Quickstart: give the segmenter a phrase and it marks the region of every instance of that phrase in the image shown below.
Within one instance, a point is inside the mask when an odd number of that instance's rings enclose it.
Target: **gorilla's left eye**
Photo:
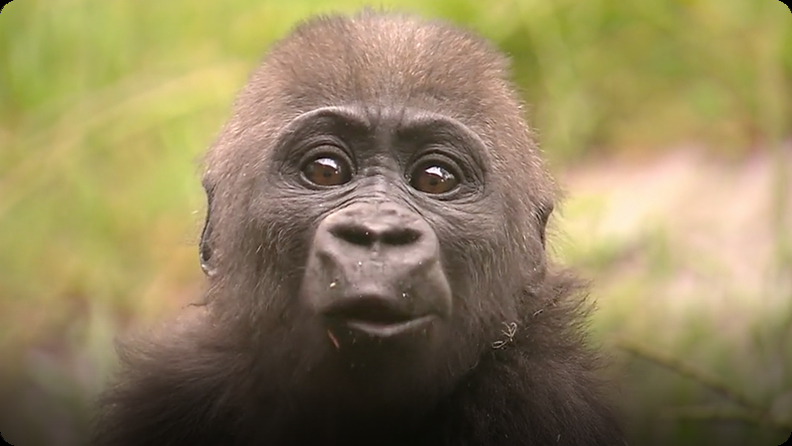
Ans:
[[[419,191],[431,194],[440,194],[448,192],[452,190],[458,185],[459,181],[455,175],[450,170],[439,164],[429,164],[423,166],[418,169],[411,175],[410,182],[411,186]]]
[[[333,186],[343,184],[351,180],[351,169],[345,161],[331,156],[320,156],[305,165],[302,171],[306,178],[312,183],[323,186]]]

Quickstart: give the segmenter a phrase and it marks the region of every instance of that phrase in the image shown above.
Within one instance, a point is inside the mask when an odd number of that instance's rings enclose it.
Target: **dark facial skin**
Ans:
[[[349,396],[365,390],[370,408],[374,397],[395,387],[431,385],[441,372],[437,356],[443,354],[452,327],[453,291],[445,272],[440,238],[446,235],[439,216],[456,200],[475,200],[476,176],[463,177],[463,172],[482,171],[466,152],[480,150],[480,142],[458,123],[437,117],[431,120],[412,110],[344,106],[321,108],[300,116],[288,125],[273,154],[273,173],[281,181],[273,190],[290,190],[289,201],[300,201],[314,229],[296,304],[306,311],[305,325],[326,333],[324,351],[312,353],[313,358],[325,358],[316,368],[326,377],[328,370],[338,370],[333,382],[349,386]],[[445,127],[445,132],[429,131],[429,126]],[[440,237],[431,222],[438,224]],[[388,398],[383,397],[381,404],[388,405]]]
[[[199,313],[167,325],[151,336],[128,342],[121,350],[122,370],[101,404],[94,445],[514,445],[622,445],[620,430],[598,392],[595,356],[585,348],[580,323],[587,307],[574,276],[548,266],[545,254],[545,225],[554,206],[554,188],[522,115],[520,102],[506,76],[506,60],[481,39],[442,23],[430,23],[408,16],[366,13],[355,16],[318,19],[299,26],[288,38],[276,44],[235,102],[233,116],[206,157],[207,220],[201,237],[200,258],[209,284]]]
[[[305,354],[299,361],[307,371],[296,367],[291,378],[321,384],[310,397],[323,399],[335,388],[341,401],[356,395],[366,395],[364,411],[392,405],[413,394],[423,400],[451,386],[456,372],[473,366],[503,328],[501,322],[516,320],[517,314],[504,315],[495,302],[476,315],[490,319],[489,327],[471,327],[471,309],[466,308],[489,296],[473,293],[477,288],[490,290],[494,297],[504,281],[501,276],[475,277],[473,259],[506,269],[497,247],[508,245],[501,237],[508,231],[497,217],[502,211],[487,183],[490,167],[483,142],[468,126],[446,115],[398,105],[362,106],[353,104],[320,107],[299,115],[283,127],[253,184],[264,197],[254,197],[248,208],[252,221],[243,240],[255,241],[264,227],[276,234],[294,232],[298,225],[302,244],[292,250],[303,254],[289,264],[276,252],[280,268],[303,273],[289,280],[291,299],[283,299],[284,311],[294,313],[292,325],[312,338],[314,351],[297,344],[292,348]],[[264,253],[269,235],[259,242]],[[279,210],[288,210],[291,218],[285,219]],[[483,215],[483,209],[492,210],[495,215]],[[398,396],[388,393],[398,388]],[[300,385],[302,393],[309,384]]]
[[[334,107],[314,111],[298,118],[288,127],[299,139],[291,137],[282,147],[284,151],[282,169],[284,179],[306,189],[301,199],[313,202],[310,206],[319,209],[329,207],[332,211],[319,216],[299,295],[302,303],[317,314],[333,340],[335,332],[351,332],[354,341],[374,341],[384,345],[402,342],[404,338],[419,335],[429,340],[437,325],[449,319],[452,307],[452,293],[442,265],[439,238],[423,215],[433,213],[413,205],[417,199],[452,199],[464,193],[459,170],[454,152],[459,150],[441,140],[421,142],[417,145],[402,134],[422,124],[419,120],[405,122],[402,118],[415,114],[401,111],[371,116],[355,107],[342,108]],[[414,342],[425,343],[418,337]]]

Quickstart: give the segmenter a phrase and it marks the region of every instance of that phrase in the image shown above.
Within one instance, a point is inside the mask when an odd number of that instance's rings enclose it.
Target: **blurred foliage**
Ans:
[[[17,409],[83,426],[82,410],[112,364],[111,338],[131,320],[147,320],[190,301],[201,286],[195,244],[204,206],[198,178],[200,156],[227,117],[231,100],[270,43],[287,32],[295,22],[317,12],[354,11],[364,1],[176,0],[149,3],[131,0],[15,0],[0,13],[0,245],[0,376],[4,383],[28,383],[8,388],[22,401],[36,400],[27,393],[60,402],[45,409],[34,404]],[[734,157],[776,145],[792,133],[792,19],[787,7],[775,0],[641,0],[626,2],[558,0],[550,1],[408,0],[376,4],[448,19],[487,35],[513,58],[514,77],[526,100],[531,121],[550,160],[558,166],[606,155],[650,154],[681,141],[700,141],[719,155]],[[621,254],[620,247],[602,240],[601,249],[587,252],[581,263],[607,264]],[[674,274],[667,254],[660,249],[654,274]],[[687,388],[667,380],[669,388],[657,385],[658,391],[685,394]],[[779,246],[789,246],[789,235],[779,216]],[[701,444],[706,440],[682,434],[677,444]],[[628,283],[622,290],[627,296],[646,284]],[[779,207],[790,198],[780,180]],[[621,318],[605,313],[598,330],[607,331],[609,317]],[[778,251],[785,263],[792,264],[790,251]],[[729,369],[727,362],[713,360],[712,364]]]

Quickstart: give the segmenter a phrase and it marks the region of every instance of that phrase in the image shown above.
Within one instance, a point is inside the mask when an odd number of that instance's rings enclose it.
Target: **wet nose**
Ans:
[[[336,243],[370,249],[394,247],[408,247],[412,245],[415,249],[420,250],[421,241],[432,232],[424,220],[410,211],[391,204],[362,204],[350,207],[328,217],[326,222],[326,229]]]

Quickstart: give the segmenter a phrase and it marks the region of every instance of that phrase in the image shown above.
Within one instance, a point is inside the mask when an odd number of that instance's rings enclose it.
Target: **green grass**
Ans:
[[[200,157],[228,115],[232,98],[270,43],[311,12],[356,10],[364,1],[173,0],[164,2],[61,0],[15,0],[0,13],[0,271],[0,394],[0,431],[12,430],[29,444],[49,444],[57,420],[78,444],[88,402],[113,366],[112,337],[132,322],[149,322],[190,301],[201,290],[195,243],[204,207],[199,181]],[[776,147],[792,130],[792,14],[775,0],[553,1],[410,0],[375,4],[449,19],[478,30],[511,55],[517,83],[529,105],[529,116],[556,171],[602,157],[656,154],[680,142],[697,141],[719,157],[733,158]],[[678,314],[658,303],[668,282],[694,264],[711,262],[686,252],[681,258],[661,223],[623,237],[594,229],[603,204],[598,196],[584,196],[568,204],[559,256],[586,269],[601,285],[594,294],[604,298],[593,328],[604,343],[626,336],[690,360],[773,407],[773,417],[790,420],[792,404],[770,398],[792,389],[790,331],[790,311],[748,309],[741,315],[746,353],[732,351],[732,341],[716,335],[722,315]],[[707,435],[726,435],[724,444],[773,444],[780,437],[773,428],[668,419],[653,422],[657,407],[717,401],[697,384],[650,363],[625,357],[625,383],[637,391],[624,400],[639,417],[634,434],[666,439],[668,444],[708,444]],[[792,242],[789,229],[789,171],[777,170],[775,191],[773,281],[747,298],[759,300],[789,290],[785,283],[792,274]],[[741,436],[765,435],[769,442],[740,441]],[[640,257],[640,271],[623,272]]]

